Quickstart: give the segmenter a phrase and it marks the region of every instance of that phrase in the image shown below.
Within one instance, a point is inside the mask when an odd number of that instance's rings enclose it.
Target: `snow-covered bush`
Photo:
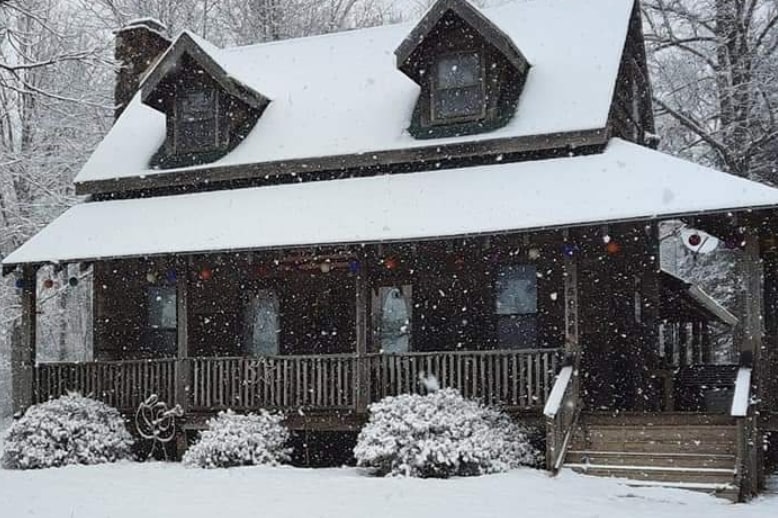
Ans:
[[[289,461],[291,449],[286,446],[289,439],[289,430],[282,424],[283,416],[262,410],[260,414],[239,415],[229,411],[219,413],[217,417],[210,419],[208,423],[208,430],[201,432],[199,441],[186,451],[182,460],[185,465],[210,468],[256,465],[275,465]]]
[[[130,457],[133,440],[126,428],[122,417],[117,410],[101,402],[75,394],[70,394],[47,402],[31,406],[20,419],[14,422],[5,434],[2,455],[2,465],[7,469],[34,469],[76,464],[96,464],[112,462]]]
[[[360,433],[354,453],[359,466],[374,468],[378,474],[445,478],[453,476],[470,476],[501,472],[537,463],[538,451],[531,445],[526,433],[505,414],[475,401],[465,399],[455,389],[445,389],[426,395],[403,395],[386,398],[370,406],[370,419]]]

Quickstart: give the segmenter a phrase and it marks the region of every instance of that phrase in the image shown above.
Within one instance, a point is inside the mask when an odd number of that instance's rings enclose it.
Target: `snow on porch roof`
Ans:
[[[635,219],[646,219],[778,205],[778,190],[614,138],[602,154],[446,170],[240,189],[152,198],[86,203],[73,207],[3,261],[4,267],[25,263],[63,262],[161,254],[280,248],[297,246],[429,239],[538,229]]]
[[[232,79],[271,98],[270,104],[246,139],[234,150],[216,162],[187,169],[307,159],[405,149],[473,141],[591,130],[606,126],[634,0],[524,0],[481,11],[520,49],[532,66],[513,119],[504,128],[478,135],[419,141],[407,132],[420,88],[397,68],[394,52],[414,28],[415,23],[386,26],[235,48],[219,49],[198,38],[192,38]],[[76,183],[157,175],[179,170],[150,170],[149,161],[165,140],[165,115],[141,103],[136,96],[78,174]]]

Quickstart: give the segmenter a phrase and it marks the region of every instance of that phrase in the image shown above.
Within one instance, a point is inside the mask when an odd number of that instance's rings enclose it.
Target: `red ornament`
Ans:
[[[689,245],[693,247],[697,247],[702,243],[702,239],[700,235],[696,233],[689,236],[688,241]]]
[[[614,240],[610,240],[606,245],[606,252],[611,255],[615,255],[621,252],[621,245],[617,242]]]
[[[207,281],[211,279],[213,275],[213,273],[211,269],[206,267],[201,269],[198,275],[199,279],[203,281]]]
[[[49,278],[50,279],[45,279],[43,282],[43,287],[46,289],[50,289],[54,287],[54,282],[53,280]]]
[[[399,261],[397,257],[393,256],[389,256],[384,259],[384,265],[387,269],[392,270],[396,269],[399,265]]]

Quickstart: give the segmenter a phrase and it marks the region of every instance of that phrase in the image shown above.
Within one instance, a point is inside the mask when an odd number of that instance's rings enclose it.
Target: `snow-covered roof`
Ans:
[[[151,198],[85,203],[72,208],[4,260],[4,265],[182,253],[278,248],[313,245],[431,239],[650,218],[666,218],[699,213],[778,206],[778,190],[695,164],[615,138],[601,154],[445,170],[250,188]]]
[[[681,277],[666,270],[662,269],[660,273],[660,281],[664,283],[669,289],[674,289],[680,292],[681,295],[685,295],[705,312],[722,323],[732,326],[738,325],[739,319],[716,300],[697,285]],[[663,298],[662,303],[667,305],[670,301]]]
[[[394,52],[412,30],[414,24],[404,24],[221,50],[197,38],[192,38],[230,77],[272,100],[248,138],[224,158],[200,168],[337,156],[424,147],[434,148],[443,144],[605,128],[634,0],[525,0],[483,10],[483,14],[514,42],[532,66],[515,115],[505,127],[481,135],[417,141],[407,131],[420,88],[396,67]],[[119,178],[146,177],[171,171],[149,170],[149,161],[165,140],[165,115],[143,104],[135,97],[77,176],[77,183]]]

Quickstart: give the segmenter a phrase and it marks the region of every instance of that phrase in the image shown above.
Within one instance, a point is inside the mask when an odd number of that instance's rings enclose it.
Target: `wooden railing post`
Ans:
[[[37,267],[33,265],[24,265],[23,270],[21,290],[21,306],[22,310],[20,331],[15,336],[12,341],[11,362],[12,394],[13,413],[21,412],[33,404],[35,398],[34,389],[35,379],[37,314],[36,291]]]

